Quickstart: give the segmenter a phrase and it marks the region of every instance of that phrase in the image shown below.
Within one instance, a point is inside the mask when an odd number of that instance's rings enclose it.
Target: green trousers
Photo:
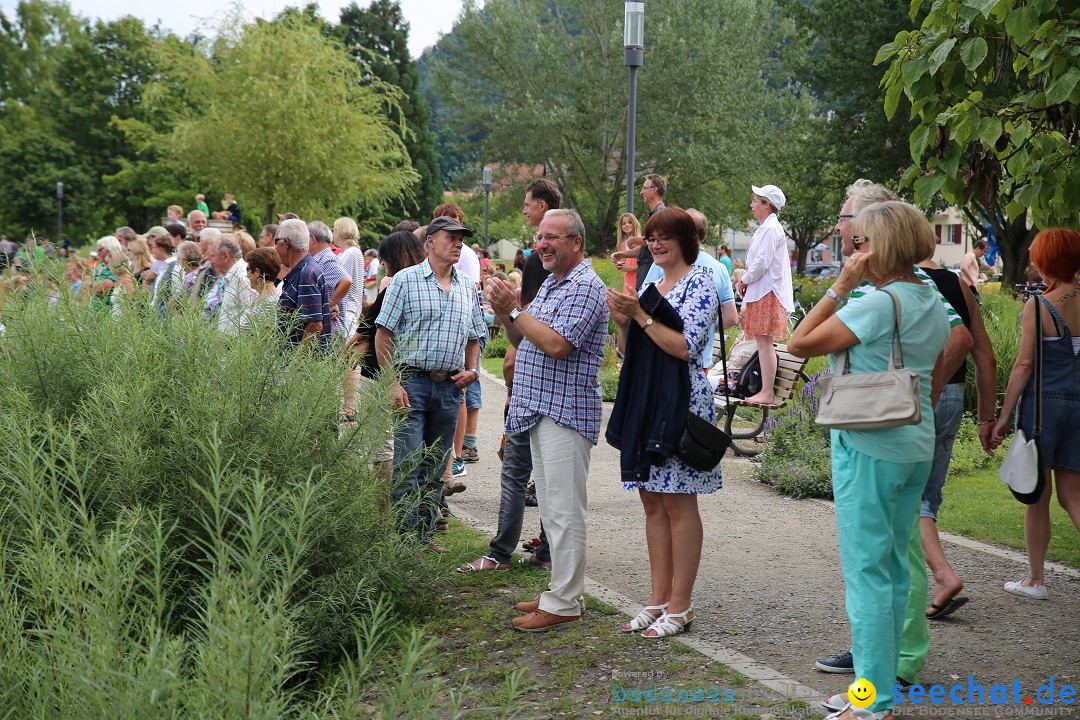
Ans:
[[[909,683],[915,684],[919,682],[920,673],[925,665],[929,651],[930,639],[926,610],[928,582],[926,563],[921,541],[920,518],[916,517],[908,547],[910,580],[899,652],[897,675]]]
[[[905,625],[916,623],[908,609],[912,568],[913,538],[921,497],[929,475],[931,461],[897,463],[877,459],[852,449],[844,440],[842,433],[835,433],[832,446],[833,488],[842,568],[846,591],[846,606],[852,633],[852,647],[856,677],[869,680],[877,689],[877,697],[869,709],[874,712],[893,708],[892,688],[899,673],[901,646]],[[917,551],[923,589],[919,604],[925,601],[926,570],[920,545]],[[921,656],[920,669],[926,653],[913,645],[906,649],[910,657]]]

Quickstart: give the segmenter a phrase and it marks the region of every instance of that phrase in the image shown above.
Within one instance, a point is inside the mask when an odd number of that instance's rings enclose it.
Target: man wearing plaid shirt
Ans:
[[[439,217],[426,226],[428,258],[419,265],[397,272],[386,289],[382,309],[376,321],[376,348],[381,368],[399,368],[404,384],[393,384],[396,405],[406,410],[405,420],[395,432],[393,501],[398,506],[403,527],[415,532],[433,552],[444,553],[448,550],[432,543],[443,472],[447,466],[463,390],[478,379],[479,339],[487,330],[472,280],[453,267],[460,255],[464,237],[474,235],[451,217]]]
[[[496,279],[491,280],[490,302],[496,313],[506,318],[508,337],[518,348],[515,364],[514,385],[507,421],[507,433],[529,432],[538,503],[551,549],[552,573],[549,588],[537,601],[518,604],[517,609],[527,614],[512,621],[516,630],[538,633],[580,619],[580,602],[584,593],[586,537],[586,484],[592,447],[598,440],[602,412],[601,393],[597,377],[607,336],[608,312],[605,300],[606,287],[584,257],[584,226],[576,210],[549,210],[539,225],[535,250],[550,273],[526,313],[518,307],[518,295],[510,284]]]

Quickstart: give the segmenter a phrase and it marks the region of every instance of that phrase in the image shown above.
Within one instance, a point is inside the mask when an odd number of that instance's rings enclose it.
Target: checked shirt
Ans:
[[[606,340],[609,313],[606,303],[606,286],[593,270],[590,262],[586,260],[574,267],[561,282],[552,274],[546,279],[527,311],[530,315],[553,328],[574,347],[566,359],[558,360],[550,357],[524,337],[519,344],[515,362],[513,391],[506,426],[507,432],[518,433],[526,431],[546,416],[561,426],[575,430],[595,444],[598,440],[602,414],[601,391],[598,378]]]
[[[442,290],[428,260],[396,273],[387,287],[382,309],[375,323],[395,334],[395,363],[432,371],[442,370],[455,371],[463,369],[467,342],[487,335],[487,329],[472,281],[457,269],[453,269],[450,295]]]

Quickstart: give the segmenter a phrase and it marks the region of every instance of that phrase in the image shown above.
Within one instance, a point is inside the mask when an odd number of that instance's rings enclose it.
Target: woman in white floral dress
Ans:
[[[626,348],[627,336],[633,333],[635,343],[628,350],[633,353],[659,350],[671,357],[663,367],[676,367],[688,374],[689,411],[708,421],[716,421],[712,392],[706,376],[691,358],[699,358],[708,340],[709,329],[717,320],[719,301],[712,276],[691,265],[699,252],[695,225],[690,215],[680,208],[670,207],[653,214],[643,229],[655,263],[664,270],[664,278],[654,287],[683,321],[681,331],[652,318],[635,296],[608,290],[609,308],[630,319],[619,328],[620,349]],[[665,637],[686,631],[695,617],[691,597],[700,559],[703,535],[696,496],[717,491],[722,485],[720,465],[708,472],[695,471],[675,457],[658,458],[649,466],[647,479],[623,483],[627,490],[638,490],[644,508],[652,587],[648,604],[634,619],[620,628],[625,631],[641,631],[645,638]],[[686,386],[685,378],[662,378],[652,384],[665,389],[655,394],[658,403],[671,401],[667,387]],[[620,383],[620,392],[629,392],[634,383],[631,377]],[[644,285],[640,297],[645,298],[653,284]],[[623,453],[632,452],[625,443],[619,447]],[[636,323],[642,332],[631,330],[631,323]],[[671,365],[670,359],[685,361]],[[633,367],[629,361],[624,372]]]

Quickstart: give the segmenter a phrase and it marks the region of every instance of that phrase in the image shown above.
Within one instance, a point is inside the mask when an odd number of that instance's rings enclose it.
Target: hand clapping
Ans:
[[[519,305],[520,298],[518,289],[507,281],[492,277],[489,282],[489,302],[494,312],[504,316]]]
[[[638,297],[634,294],[625,294],[610,288],[606,291],[606,301],[610,310],[615,317],[618,324],[618,316],[622,316],[628,320],[636,317],[641,310]]]

